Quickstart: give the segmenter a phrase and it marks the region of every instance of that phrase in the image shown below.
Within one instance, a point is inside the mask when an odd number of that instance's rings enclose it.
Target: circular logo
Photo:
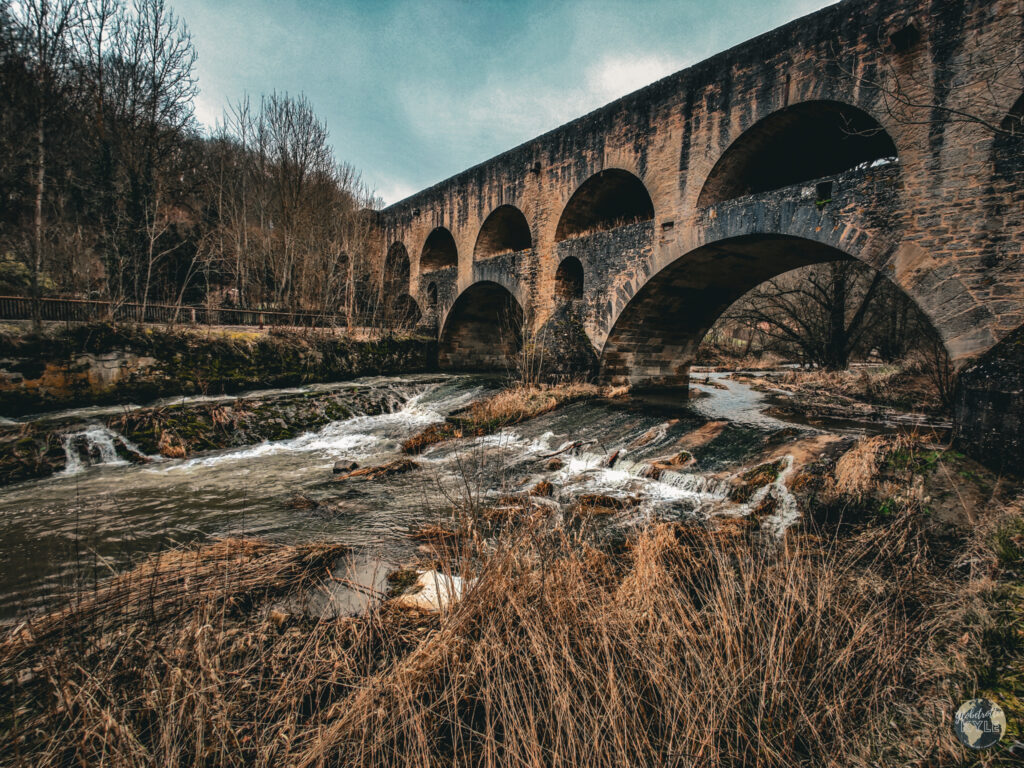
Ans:
[[[983,698],[965,701],[959,708],[954,719],[954,729],[958,738],[963,745],[971,749],[984,749],[995,745],[1002,737],[1006,730],[1006,719],[1003,710],[995,703]]]

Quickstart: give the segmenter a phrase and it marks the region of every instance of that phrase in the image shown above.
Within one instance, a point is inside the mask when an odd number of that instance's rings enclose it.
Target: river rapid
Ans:
[[[776,431],[794,427],[764,414],[764,396],[723,374],[710,374],[707,384],[692,385],[706,395],[694,401],[656,404],[619,401],[578,402],[490,436],[439,443],[417,458],[419,469],[382,479],[331,483],[333,463],[344,458],[365,467],[398,458],[402,441],[496,388],[495,381],[476,376],[428,375],[371,378],[336,386],[387,390],[388,413],[348,418],[295,438],[175,460],[156,458],[146,465],[126,462],[113,447],[122,438],[90,422],[102,414],[93,408],[36,418],[68,421],[67,445],[88,443],[92,462],[70,461],[64,474],[7,487],[0,495],[0,620],[8,623],[32,611],[49,608],[148,553],[176,545],[222,536],[260,537],[287,543],[321,540],[341,541],[351,547],[351,556],[340,567],[348,578],[379,589],[388,570],[411,561],[417,550],[408,533],[421,525],[450,521],[452,507],[471,499],[479,505],[550,480],[556,491],[549,502],[555,509],[586,492],[640,499],[640,504],[612,523],[625,530],[655,516],[662,519],[746,512],[745,506],[726,501],[730,478]],[[652,478],[644,476],[651,459],[668,455],[679,440],[710,420],[728,420],[729,426],[697,453],[693,465]],[[776,493],[777,511],[767,527],[781,530],[796,518],[796,507],[785,488],[785,474],[759,494]],[[336,610],[354,610],[361,594],[336,594]],[[551,467],[552,454],[558,454],[562,467]],[[815,427],[799,426],[801,433],[815,433]]]

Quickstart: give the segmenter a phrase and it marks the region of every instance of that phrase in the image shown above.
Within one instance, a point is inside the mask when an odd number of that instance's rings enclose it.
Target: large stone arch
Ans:
[[[759,133],[781,126],[792,119],[830,112],[854,116],[853,125],[871,125],[874,132],[875,126],[892,142],[896,157],[902,162],[914,154],[914,131],[899,122],[877,103],[877,95],[865,89],[850,88],[834,78],[814,78],[794,81],[789,90],[800,95],[791,99],[783,90],[748,104],[709,136],[710,126],[687,127],[683,134],[683,194],[680,202],[684,212],[706,207],[706,200],[700,200],[710,179],[739,156],[739,150],[752,137],[757,140]]]
[[[446,314],[439,337],[438,360],[440,369],[474,371],[511,370],[522,345],[523,308],[521,304],[510,290],[497,282],[485,280],[473,283],[460,294]]]
[[[600,349],[600,376],[606,381],[643,388],[685,388],[688,383],[688,370],[701,340],[716,320],[729,306],[754,287],[785,272],[805,266],[831,261],[855,259],[877,268],[880,261],[867,240],[800,236],[773,232],[734,235],[708,241],[661,269],[636,290],[617,315]],[[921,292],[899,285],[922,310],[944,341],[949,340],[943,328],[923,305]]]

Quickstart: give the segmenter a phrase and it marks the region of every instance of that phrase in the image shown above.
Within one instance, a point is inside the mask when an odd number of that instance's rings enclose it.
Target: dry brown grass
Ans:
[[[6,746],[0,763],[37,766],[98,765],[624,766],[631,765],[815,766],[956,764],[964,754],[955,743],[947,717],[972,684],[969,672],[986,625],[983,579],[944,569],[933,555],[918,516],[907,514],[837,541],[792,535],[782,548],[765,545],[741,525],[713,533],[666,523],[645,528],[619,556],[596,549],[585,534],[569,534],[538,521],[460,554],[461,574],[478,579],[466,598],[446,615],[427,617],[398,613],[379,603],[362,617],[316,620],[260,612],[263,597],[312,584],[331,549],[227,543],[199,558],[196,552],[170,554],[145,564],[90,601],[40,623],[30,638],[8,641],[0,672]],[[67,634],[66,627],[88,625],[98,631]]]
[[[831,399],[839,397],[855,401],[918,411],[941,412],[944,407],[939,393],[934,384],[915,361],[909,361],[905,364],[854,368],[841,371],[787,371],[778,378],[780,385],[800,393],[819,396]]]
[[[888,436],[874,436],[860,439],[851,449],[843,454],[837,462],[834,474],[834,493],[860,501],[876,488],[881,461],[894,449],[895,438]]]

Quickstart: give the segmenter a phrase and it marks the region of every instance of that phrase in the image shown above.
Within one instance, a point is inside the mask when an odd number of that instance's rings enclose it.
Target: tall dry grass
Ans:
[[[192,599],[178,618],[161,611],[139,612],[71,646],[52,634],[5,655],[1,668],[5,765],[90,765],[625,766],[629,765],[822,766],[873,765],[880,754],[895,755],[903,764],[936,765],[962,757],[944,717],[958,694],[946,681],[966,675],[975,642],[969,639],[958,662],[940,661],[939,649],[965,631],[963,594],[933,556],[917,516],[904,516],[839,540],[796,535],[774,547],[750,534],[722,535],[676,524],[654,524],[638,532],[622,552],[598,548],[584,529],[565,529],[534,517],[495,540],[467,537],[450,558],[475,585],[454,609],[440,616],[404,613],[378,603],[363,616],[320,620],[243,608],[243,594],[263,595],[262,587],[232,592],[231,602],[177,581],[176,592]],[[316,559],[292,573],[294,585],[308,584],[321,567]],[[913,721],[913,742],[893,724]]]

